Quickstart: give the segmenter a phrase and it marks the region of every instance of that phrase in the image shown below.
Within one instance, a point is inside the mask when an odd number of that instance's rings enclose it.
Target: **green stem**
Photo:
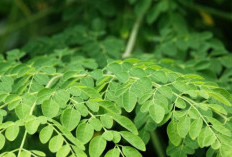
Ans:
[[[166,157],[163,147],[160,141],[156,131],[152,131],[154,132],[151,132],[151,140],[153,144],[155,150],[158,156],[159,157]]]

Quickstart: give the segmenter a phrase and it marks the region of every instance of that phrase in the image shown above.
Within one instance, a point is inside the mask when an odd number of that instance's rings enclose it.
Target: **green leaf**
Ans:
[[[116,76],[120,82],[124,83],[128,82],[129,78],[129,76],[128,72],[119,72],[121,73],[116,73]]]
[[[186,104],[185,101],[179,98],[178,98],[175,103],[175,106],[181,109],[185,109],[186,108]]]
[[[139,151],[138,152],[135,148],[128,146],[123,146],[122,149],[122,151],[125,156],[126,157],[142,157],[142,156]]]
[[[127,141],[133,146],[138,149],[142,151],[145,151],[146,149],[145,145],[141,138],[127,131],[121,131],[120,133],[125,140]]]
[[[94,132],[94,128],[89,124],[85,123],[83,123],[79,125],[76,130],[76,135],[77,139],[81,141],[81,142],[85,144],[89,142],[93,136]]]
[[[36,155],[40,156],[41,157],[45,157],[46,155],[44,152],[36,150],[34,150],[30,151]]]
[[[80,112],[73,108],[69,109],[65,109],[62,114],[61,117],[61,121],[62,125],[68,129],[70,131],[71,131],[79,124],[81,117]]]
[[[167,132],[170,142],[175,146],[181,145],[180,144],[182,140],[182,139],[178,133],[177,130],[177,123],[173,120],[168,124],[167,128]]]
[[[111,113],[121,114],[121,109],[114,103],[110,101],[100,101],[98,104],[107,111]]]
[[[19,156],[20,157],[31,157],[31,153],[27,151],[22,151]]]
[[[122,72],[122,68],[120,64],[116,63],[112,63],[107,66],[107,70],[108,70],[113,73],[115,74],[118,73]]]
[[[0,150],[4,147],[5,143],[5,136],[1,134],[0,135]]]
[[[54,153],[58,151],[62,146],[64,141],[62,136],[61,135],[57,135],[53,137],[52,137],[50,141],[49,142],[49,150]]]
[[[57,115],[59,111],[59,105],[57,103],[50,99],[51,100],[45,100],[41,106],[43,115],[47,117],[52,118],[56,116],[57,116]]]
[[[53,96],[53,100],[58,104],[60,104],[58,105],[62,108],[66,107],[66,105],[69,99],[70,95],[66,90],[61,90],[63,89],[56,91],[54,95]]]
[[[22,103],[23,104],[19,104],[16,108],[15,111],[17,116],[18,116],[19,119],[23,119],[24,118],[28,115],[29,115],[31,108],[32,107],[26,104]]]
[[[155,104],[154,104],[150,106],[149,110],[149,114],[153,120],[157,123],[160,123],[163,119],[165,114],[165,110],[164,109],[161,105]]]
[[[100,157],[104,150],[105,150],[106,146],[106,141],[100,136],[96,136],[98,137],[94,137],[91,141],[89,145],[89,153],[90,157]]]
[[[40,121],[37,119],[33,119],[33,120],[26,122],[25,127],[28,133],[32,135],[36,132],[40,124]]]
[[[39,138],[42,144],[43,143],[44,144],[48,142],[50,139],[53,133],[53,127],[50,125],[49,125],[45,127],[40,131],[39,136]]]
[[[184,138],[188,133],[190,128],[190,118],[188,116],[184,116],[180,118],[177,124],[177,131],[180,136],[180,137]]]
[[[104,157],[120,157],[120,151],[116,148],[112,148],[114,149],[111,149],[106,153]]]
[[[119,143],[121,139],[121,137],[120,133],[116,131],[112,131],[113,133],[113,142],[115,143]]]
[[[81,89],[88,97],[93,98],[101,98],[100,94],[93,88],[87,88],[89,87],[85,88],[81,88]]]
[[[105,127],[109,129],[113,126],[113,120],[110,116],[106,115],[102,115],[100,118],[101,121],[104,126]]]
[[[93,117],[89,120],[89,124],[93,126],[93,127],[96,131],[100,131],[102,128],[103,127],[101,121],[97,118],[93,118]]]
[[[197,138],[200,133],[201,130],[203,125],[203,122],[201,118],[197,118],[199,119],[194,120],[191,124],[189,132],[189,136],[194,140]]]
[[[71,149],[69,145],[66,145],[62,146],[56,154],[56,157],[64,157],[68,156],[69,152],[70,154]]]
[[[162,86],[156,90],[158,90],[158,92],[159,92],[166,97],[170,99],[171,99],[173,95],[172,90],[170,87],[166,86]]]
[[[213,89],[213,90],[209,92],[209,95],[220,102],[228,106],[232,106],[232,97],[230,93],[224,89],[220,88],[217,88]]]
[[[18,125],[13,125],[9,127],[8,127],[5,132],[5,137],[10,141],[14,141],[17,137],[19,133],[20,128],[19,127]]]
[[[128,118],[124,116],[114,114],[110,114],[114,120],[118,123],[123,127],[127,129],[129,131],[136,135],[138,135],[138,133],[137,129],[132,121]]]
[[[207,117],[208,121],[211,123],[213,128],[222,134],[227,136],[231,136],[231,131],[227,128],[219,121],[216,119],[212,117]]]
[[[132,112],[135,107],[137,100],[137,99],[136,95],[131,92],[129,91],[131,90],[127,90],[123,95],[123,103],[124,107],[127,112]]]
[[[112,141],[113,139],[113,135],[112,131],[105,131],[102,135],[103,138],[108,141]]]
[[[202,129],[198,137],[198,143],[201,148],[206,147],[211,145],[215,142],[216,138],[214,134],[207,125],[206,127]]]

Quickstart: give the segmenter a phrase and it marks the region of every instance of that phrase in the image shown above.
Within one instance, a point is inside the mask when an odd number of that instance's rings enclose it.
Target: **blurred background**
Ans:
[[[30,41],[42,37],[48,37],[65,29],[76,24],[86,22],[88,26],[93,25],[97,27],[102,27],[106,24],[107,20],[111,23],[116,24],[110,31],[122,38],[128,38],[129,31],[134,19],[133,10],[132,12],[134,6],[129,3],[131,2],[124,0],[100,0],[92,2],[89,0],[65,0],[61,1],[57,0],[11,0],[0,0],[0,52],[3,53],[10,49],[21,47]],[[182,15],[185,17],[185,20],[191,28],[200,31],[209,30],[207,31],[212,31],[215,36],[222,40],[226,46],[230,51],[232,48],[232,30],[231,32],[232,24],[232,0],[203,0],[205,1],[197,0],[173,0],[178,6]],[[153,5],[157,4],[158,0],[154,0]],[[169,13],[164,8],[164,13]]]

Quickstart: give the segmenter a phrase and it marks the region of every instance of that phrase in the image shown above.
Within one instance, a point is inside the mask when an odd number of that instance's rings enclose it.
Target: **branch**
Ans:
[[[132,51],[134,47],[135,42],[136,40],[140,25],[141,25],[141,22],[143,18],[143,15],[139,16],[136,20],[136,21],[134,25],[128,41],[125,52],[123,53],[122,58],[125,58],[130,56]]]

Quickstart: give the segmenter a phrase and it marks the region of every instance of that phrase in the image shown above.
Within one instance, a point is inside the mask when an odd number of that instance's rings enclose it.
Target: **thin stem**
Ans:
[[[125,52],[123,53],[122,58],[125,58],[130,56],[134,47],[137,36],[139,29],[140,26],[143,18],[143,15],[139,16],[136,20],[136,21],[134,25],[128,41]]]
[[[163,148],[158,136],[157,137],[157,132],[155,131],[153,131],[149,134],[151,134],[151,139],[155,150],[158,156],[159,157],[165,157],[166,156]]]
[[[27,136],[27,132],[25,127],[25,130],[21,144],[19,149],[17,157],[20,157],[21,152],[25,143],[26,138]],[[36,102],[34,102],[34,103],[30,110],[29,115],[32,115],[33,113],[33,111],[36,105]]]
[[[58,76],[54,76],[47,84],[45,88],[50,88],[53,82],[57,79],[58,79],[64,75],[56,75]]]

